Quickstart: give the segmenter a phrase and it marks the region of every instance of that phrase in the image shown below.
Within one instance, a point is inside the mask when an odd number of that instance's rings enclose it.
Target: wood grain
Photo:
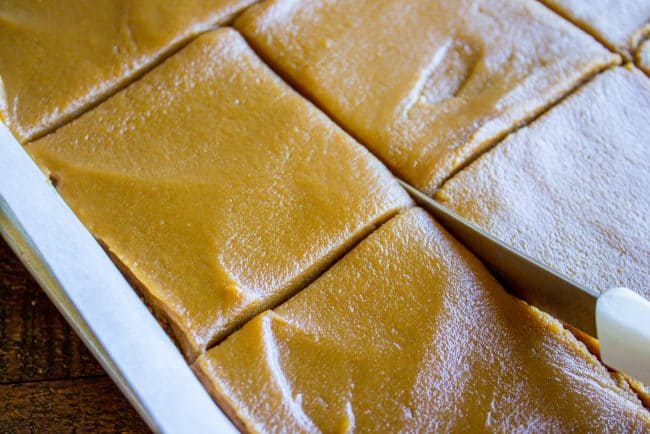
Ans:
[[[102,369],[29,274],[3,240],[0,241],[0,383],[6,383],[52,379],[61,379],[104,374]]]
[[[116,387],[107,376],[95,378],[84,378],[68,380],[46,381],[0,385],[0,432],[8,432],[147,432],[147,428],[137,414],[122,396]]]
[[[139,417],[45,295],[3,240],[0,237],[0,432],[147,432],[146,427]]]

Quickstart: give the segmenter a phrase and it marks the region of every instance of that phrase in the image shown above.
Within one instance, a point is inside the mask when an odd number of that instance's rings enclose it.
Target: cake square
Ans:
[[[35,139],[63,124],[116,91],[200,32],[231,19],[236,13],[254,0],[188,0],[180,2],[126,0],[67,0],[61,1],[7,0],[0,3],[0,112],[0,118],[21,142]]]
[[[601,291],[617,286],[626,286],[650,299],[650,222],[650,197],[647,191],[650,184],[650,124],[647,119],[650,108],[650,80],[636,69],[619,67],[603,73],[533,123],[513,134],[496,147],[446,183],[436,195],[436,199],[506,242],[584,284]]]
[[[591,37],[535,1],[521,0],[431,0],[412,2],[393,0],[339,0],[323,2],[301,2],[289,0],[271,0],[252,6],[234,22],[257,52],[282,75],[387,164],[396,175],[431,194],[439,184],[509,132],[533,118],[594,73],[620,60]]]
[[[412,209],[394,218],[379,228],[311,285],[279,307],[259,315],[196,361],[193,367],[225,411],[247,432],[400,432],[641,431],[650,429],[650,414],[623,382],[620,387],[601,363],[558,322],[505,292],[477,259],[448,235],[421,209]]]
[[[59,192],[89,229],[99,239],[173,330],[190,360],[258,312],[274,306],[307,284],[367,233],[400,210],[411,205],[410,198],[380,162],[268,69],[235,30],[225,28],[202,35],[140,80],[52,134],[27,145],[28,152],[54,180]]]

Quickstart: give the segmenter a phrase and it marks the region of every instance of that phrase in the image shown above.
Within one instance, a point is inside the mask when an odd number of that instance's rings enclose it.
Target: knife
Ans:
[[[602,293],[578,283],[497,239],[471,222],[465,219],[405,182],[399,181],[419,205],[431,213],[433,217],[493,271],[515,295],[543,311],[599,340],[601,359],[606,365],[650,385],[650,302],[630,289],[619,287],[610,289]]]

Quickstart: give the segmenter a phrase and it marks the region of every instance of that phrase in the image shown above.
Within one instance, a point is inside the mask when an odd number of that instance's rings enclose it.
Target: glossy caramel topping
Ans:
[[[501,144],[446,183],[435,197],[456,211],[502,239],[553,267],[598,290],[624,285],[650,298],[650,196],[647,191],[650,184],[650,124],[647,117],[650,112],[650,80],[636,69],[616,68],[602,74],[538,120],[509,137]]]
[[[429,192],[472,157],[519,124],[529,119],[595,71],[618,60],[593,39],[534,0],[433,0],[406,2],[399,0],[341,0],[310,2],[271,0],[251,7],[234,23],[264,57],[404,179]]]
[[[639,39],[650,31],[650,1],[646,0],[540,0],[553,9],[595,36],[609,47],[624,55],[630,60],[633,49],[637,46]]]
[[[422,210],[414,209],[390,220],[307,288],[275,310],[261,314],[196,361],[194,367],[220,403],[245,428],[255,432],[496,432],[641,431],[650,429],[650,415],[631,392],[616,383],[605,368],[584,347],[556,321],[507,294],[476,259],[437,226]]]
[[[650,75],[650,39],[643,42],[639,47],[636,53],[636,63],[646,74]]]
[[[191,357],[254,314],[275,304],[304,285],[377,224],[412,203],[383,165],[271,72],[232,28],[203,35],[134,84],[56,132],[26,147],[38,163],[58,180],[58,190],[94,235],[100,239],[142,286],[149,301],[162,311],[177,333],[186,353]]]
[[[66,0],[60,1],[22,0],[5,0],[0,3],[0,117],[21,141],[30,140],[57,126],[96,103],[158,60],[161,56],[192,36],[230,18],[235,12],[250,4],[253,0],[189,0],[172,2],[160,0]]]

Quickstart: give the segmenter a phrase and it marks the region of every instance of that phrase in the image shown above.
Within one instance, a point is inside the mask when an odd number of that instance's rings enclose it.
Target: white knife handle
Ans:
[[[626,288],[619,287],[608,290],[599,296],[596,307],[596,326],[600,347],[601,359],[607,365],[649,385],[650,385],[650,302],[636,293]]]

